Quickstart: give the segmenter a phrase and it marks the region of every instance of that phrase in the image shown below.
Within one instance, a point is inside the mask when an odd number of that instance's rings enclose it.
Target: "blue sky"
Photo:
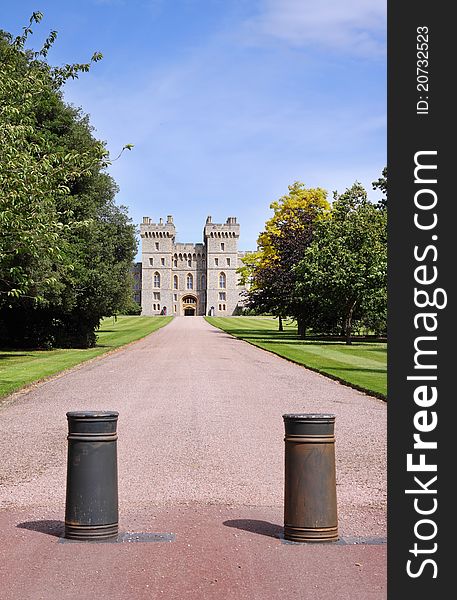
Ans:
[[[127,206],[134,223],[139,224],[145,215],[155,220],[172,213],[180,242],[200,242],[206,215],[212,215],[214,222],[224,222],[228,216],[236,216],[241,226],[240,250],[255,249],[258,234],[272,213],[269,203],[287,193],[287,186],[297,180],[309,187],[324,187],[331,198],[333,189],[341,192],[357,180],[363,184],[374,202],[379,196],[370,183],[379,177],[386,162],[386,2],[379,0],[160,0],[83,0],[73,1],[39,0],[15,2],[1,1],[0,27],[17,35],[34,10],[45,14],[41,24],[35,25],[31,46],[38,49],[50,30],[58,30],[58,38],[47,58],[52,65],[88,61],[95,51],[101,51],[105,57],[86,74],[65,86],[65,99],[89,114],[95,137],[105,141],[114,158],[126,142],[135,145],[108,169],[121,189],[115,201]]]

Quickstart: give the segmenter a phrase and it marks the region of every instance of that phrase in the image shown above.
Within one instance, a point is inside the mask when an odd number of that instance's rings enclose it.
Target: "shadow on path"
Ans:
[[[58,538],[63,537],[64,533],[64,522],[59,520],[40,520],[38,521],[28,521],[16,524],[16,527],[41,533],[53,536]]]
[[[257,534],[275,538],[279,538],[283,531],[283,527],[276,524],[273,524],[263,520],[247,519],[236,519],[232,520],[223,521],[224,526],[235,528]]]

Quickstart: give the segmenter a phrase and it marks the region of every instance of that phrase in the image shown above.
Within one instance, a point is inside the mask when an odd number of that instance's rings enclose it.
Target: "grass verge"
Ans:
[[[97,344],[94,348],[84,349],[57,349],[48,351],[42,350],[0,350],[0,398],[10,394],[28,385],[70,368],[74,366],[142,338],[148,335],[168,323],[173,317],[118,316],[116,320],[112,317],[104,319],[98,332],[98,339]]]
[[[288,321],[284,323],[284,332],[278,332],[278,320],[271,317],[205,317],[210,324],[238,338],[342,382],[350,386],[385,400],[387,399],[387,344],[382,342],[361,340],[355,338],[352,345],[347,345],[342,341],[325,341],[318,339],[298,339],[296,326]]]

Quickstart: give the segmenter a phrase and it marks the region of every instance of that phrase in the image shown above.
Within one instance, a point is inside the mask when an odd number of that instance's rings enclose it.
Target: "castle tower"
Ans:
[[[172,258],[176,232],[172,216],[168,215],[166,223],[160,218],[159,223],[153,223],[149,217],[143,217],[143,222],[140,226],[140,234],[142,242],[142,315],[150,315],[171,314],[172,300]]]
[[[238,241],[240,233],[240,227],[236,221],[236,217],[228,217],[225,224],[212,224],[212,218],[208,215],[203,234],[207,257],[207,283],[206,314],[211,314],[215,316],[232,316],[239,301],[238,276],[236,272],[238,265]]]

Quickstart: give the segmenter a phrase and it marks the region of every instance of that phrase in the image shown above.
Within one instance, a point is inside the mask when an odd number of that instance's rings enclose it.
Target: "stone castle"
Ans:
[[[211,216],[207,217],[203,232],[203,243],[176,243],[176,231],[172,216],[168,215],[165,224],[162,218],[156,224],[148,217],[144,217],[140,229],[142,249],[142,262],[135,265],[134,273],[135,283],[135,300],[142,306],[142,315],[202,316],[230,316],[237,313],[243,304],[241,293],[244,288],[238,284],[239,277],[235,271],[241,264],[241,257],[246,253],[238,251],[238,243],[240,227],[235,217],[228,217],[224,224],[213,223]]]

